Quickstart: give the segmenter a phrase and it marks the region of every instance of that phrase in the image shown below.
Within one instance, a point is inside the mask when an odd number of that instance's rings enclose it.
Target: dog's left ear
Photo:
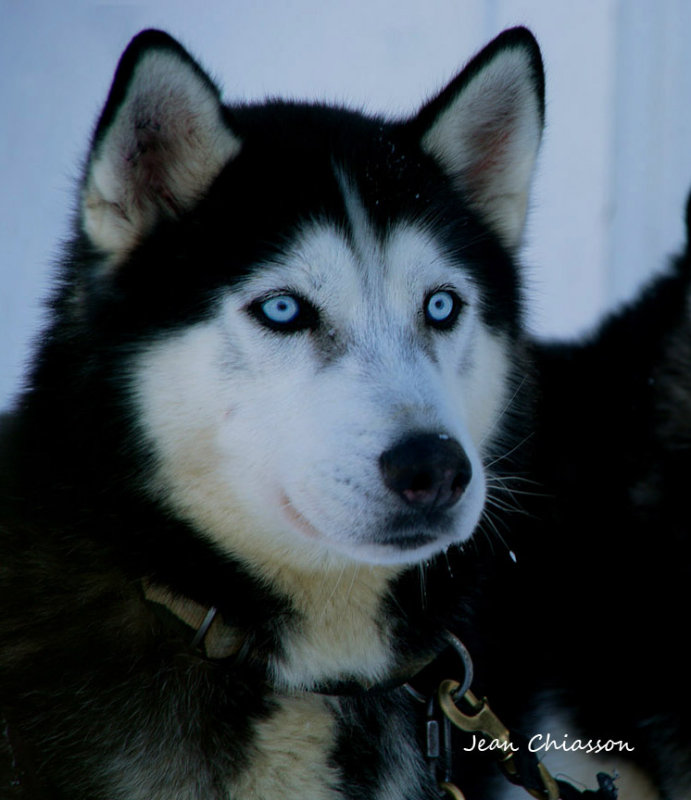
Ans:
[[[460,191],[511,250],[520,244],[526,215],[528,196],[544,122],[544,76],[540,51],[532,34],[526,28],[514,28],[501,34],[479,53],[439,96],[424,107],[412,123],[420,132],[422,148],[438,161]]]

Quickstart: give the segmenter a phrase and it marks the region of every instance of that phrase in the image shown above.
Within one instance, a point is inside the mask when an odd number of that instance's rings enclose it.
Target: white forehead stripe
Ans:
[[[350,223],[352,234],[352,246],[361,264],[382,266],[381,244],[359,193],[353,181],[348,178],[342,170],[337,170],[336,175],[343,197],[347,216]]]

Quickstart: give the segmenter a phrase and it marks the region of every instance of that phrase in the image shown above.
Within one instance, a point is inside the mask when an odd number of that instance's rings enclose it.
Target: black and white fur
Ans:
[[[478,549],[464,547],[483,517],[485,497],[519,468],[532,383],[524,355],[519,276],[515,264],[543,119],[543,79],[539,50],[528,31],[517,29],[502,34],[411,120],[393,122],[334,107],[274,101],[256,105],[223,106],[216,86],[182,47],[161,32],[146,32],[134,39],[121,60],[86,161],[73,237],[66,250],[51,313],[27,385],[2,433],[0,708],[48,797],[74,800],[319,799],[422,800],[439,792],[423,761],[415,710],[402,688],[368,695],[364,689],[389,682],[440,649],[445,628],[468,624]],[[218,612],[256,658],[208,659],[190,645],[189,635],[158,615],[141,588],[149,582]]]

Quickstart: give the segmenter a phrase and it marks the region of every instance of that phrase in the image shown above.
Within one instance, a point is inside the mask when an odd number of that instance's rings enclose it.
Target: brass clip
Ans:
[[[486,699],[479,700],[470,689],[461,696],[474,713],[465,715],[457,706],[454,697],[460,687],[458,682],[451,680],[443,680],[439,686],[438,695],[439,704],[444,714],[451,723],[463,731],[482,734],[497,743],[492,746],[501,768],[511,780],[519,777],[514,758],[515,748],[511,741],[510,732],[491,709]],[[559,789],[557,783],[542,763],[538,763],[538,768],[544,789],[541,791],[525,789],[538,800],[559,800]]]
[[[442,790],[454,800],[466,800],[465,796],[461,790],[454,784],[449,782],[441,782],[439,785]]]
[[[438,695],[440,706],[446,717],[458,728],[467,732],[482,734],[497,742],[496,748],[511,754],[511,745],[510,734],[508,730],[494,713],[485,699],[479,700],[470,689],[462,697],[470,706],[474,714],[468,715],[462,712],[457,706],[454,700],[454,695],[460,686],[458,682],[451,680],[445,680],[440,684]]]

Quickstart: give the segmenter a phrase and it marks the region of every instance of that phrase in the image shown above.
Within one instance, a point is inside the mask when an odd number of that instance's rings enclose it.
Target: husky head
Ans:
[[[509,352],[520,335],[519,284],[513,259],[521,239],[530,182],[542,129],[543,89],[540,55],[531,34],[520,28],[500,35],[412,119],[392,122],[329,106],[278,102],[232,107],[222,105],[218,88],[179,44],[160,32],[141,33],[125,52],[94,136],[83,183],[78,266],[68,278],[65,308],[73,331],[119,393],[129,421],[132,462],[147,465],[136,478],[139,488],[226,553],[253,563],[315,565],[357,562],[400,564],[420,561],[469,538],[481,517],[486,491],[485,464],[499,444],[516,374]]]

